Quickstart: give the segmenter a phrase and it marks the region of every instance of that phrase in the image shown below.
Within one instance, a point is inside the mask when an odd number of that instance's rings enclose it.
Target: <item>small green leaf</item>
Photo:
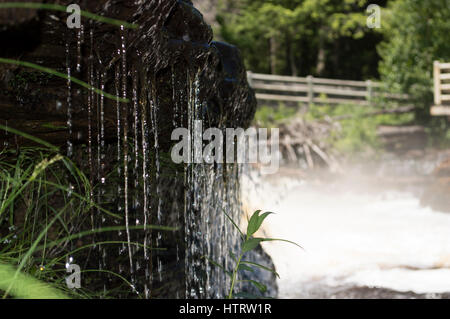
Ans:
[[[229,250],[229,253],[233,260],[237,261],[237,259],[235,255],[232,251],[233,250]]]
[[[55,125],[52,123],[45,123],[41,125],[44,128],[52,129],[56,130],[63,129],[67,129],[67,126],[61,126]]]
[[[243,243],[242,248],[242,253],[245,253],[251,250],[252,250],[258,246],[258,244],[264,240],[263,238],[250,238]]]
[[[252,280],[248,280],[248,282],[252,283],[261,293],[263,293],[267,291],[267,286],[256,281]]]
[[[254,272],[254,269],[250,267],[243,264],[240,264],[238,268],[238,270],[242,270]]]
[[[230,221],[233,225],[238,231],[240,234],[243,240],[244,238],[245,240],[245,237],[243,233],[238,226],[231,217],[227,214],[225,210],[223,208],[223,211],[226,216]]]
[[[229,271],[225,270],[225,268],[221,265],[213,260],[206,256],[201,257],[204,258],[208,261],[215,266],[219,267],[223,271],[230,277],[232,277],[232,275]]]
[[[262,210],[258,210],[254,212],[254,213],[251,217],[248,223],[247,232],[247,240],[251,236],[258,231],[266,217],[271,214],[274,214],[271,212],[266,212],[261,215],[259,215],[261,211]]]
[[[279,274],[273,269],[269,268],[265,266],[261,265],[260,264],[248,261],[241,261],[241,263],[246,264],[252,265],[254,266],[262,269],[273,273],[274,274],[279,278],[280,278]]]
[[[253,234],[258,230],[256,229],[255,229],[259,215],[259,214],[261,211],[262,210],[258,210],[253,213],[248,222],[247,231],[247,239]]]
[[[261,242],[266,241],[280,241],[290,243],[297,246],[302,249],[303,249],[303,247],[296,243],[295,242],[283,239],[269,238],[260,238],[261,240]]]

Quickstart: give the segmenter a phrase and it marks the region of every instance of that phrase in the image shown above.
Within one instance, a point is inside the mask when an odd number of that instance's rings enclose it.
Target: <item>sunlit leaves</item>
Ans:
[[[260,215],[261,210],[257,210],[251,217],[248,223],[247,232],[247,239],[259,230],[264,220],[268,215],[272,214],[271,212],[267,212]]]

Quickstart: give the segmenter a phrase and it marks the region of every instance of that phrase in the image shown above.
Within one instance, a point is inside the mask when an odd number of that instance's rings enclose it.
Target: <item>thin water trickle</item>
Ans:
[[[149,131],[147,108],[145,90],[143,89],[141,94],[141,98],[138,104],[141,106],[141,116],[140,120],[142,136],[141,134],[142,164],[142,179],[143,183],[142,188],[143,213],[144,221],[144,241],[143,245],[144,255],[144,261],[146,262],[145,271],[145,277],[144,290],[145,298],[150,298],[150,293],[151,283],[153,279],[152,272],[151,255],[148,251],[148,247],[151,246],[151,235],[147,227],[150,221],[150,183],[149,154],[150,147],[149,144]]]
[[[162,213],[161,208],[162,204],[162,200],[160,184],[160,176],[161,172],[160,167],[159,141],[158,130],[158,124],[157,99],[155,95],[151,93],[150,102],[150,117],[152,125],[153,131],[154,143],[155,165],[155,178],[157,201],[157,206],[156,217],[158,225],[162,225]],[[163,280],[162,276],[163,270],[162,262],[159,255],[157,255],[157,270],[159,281],[162,282]],[[157,249],[161,247],[161,243],[162,235],[161,231],[157,231],[155,244]]]
[[[9,144],[8,139],[8,132],[6,129],[5,133],[5,137],[3,145],[5,149],[8,148]],[[5,120],[5,127],[8,128],[8,120]]]
[[[79,74],[81,72],[82,50],[82,46],[84,42],[84,25],[81,25],[79,29],[77,31],[77,59],[76,70]]]
[[[66,69],[67,77],[68,77],[66,85],[67,91],[67,127],[68,131],[67,148],[67,157],[71,158],[73,154],[72,130],[73,129],[72,112],[73,114],[72,107],[72,100],[71,73],[70,56],[70,52],[69,43],[66,43]]]
[[[102,93],[100,96],[99,114],[100,116],[100,131],[99,142],[100,140],[99,147],[99,167],[98,167],[101,186],[100,190],[100,194],[103,195],[105,180],[106,180],[105,175],[104,177],[105,171],[104,169],[105,165],[105,160],[106,156],[105,151],[105,123],[104,96]],[[106,76],[103,72],[100,76],[100,87],[103,93],[105,90],[105,76]]]
[[[94,196],[93,187],[94,181],[93,183],[94,169],[93,158],[92,123],[93,109],[94,91],[90,89],[88,96],[88,102],[87,100],[88,108],[88,156],[90,176],[90,186],[91,184],[90,193],[90,200],[93,200]],[[94,38],[92,26],[89,32],[89,37],[90,45],[88,63],[88,75],[89,79],[88,82],[91,87],[95,86],[93,77],[94,71],[94,57],[93,52],[94,42],[93,38]],[[94,229],[94,220],[93,211],[91,208],[91,221],[92,229]]]
[[[130,268],[130,273],[133,274],[134,273],[132,251],[131,244],[131,238],[129,220],[129,170],[128,172],[129,164],[129,151],[128,136],[129,132],[128,113],[128,105],[125,103],[123,103],[123,115],[122,113],[123,119],[123,160],[124,168],[123,166],[124,186],[124,203],[125,221],[127,241],[127,245],[129,258]],[[121,46],[120,50],[122,58],[121,72],[122,86],[122,98],[127,100],[127,74],[126,45],[125,32],[122,24],[121,28]],[[134,282],[134,277],[132,274],[132,281]]]

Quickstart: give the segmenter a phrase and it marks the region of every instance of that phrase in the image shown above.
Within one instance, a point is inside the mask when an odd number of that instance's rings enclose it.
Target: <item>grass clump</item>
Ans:
[[[128,242],[116,238],[117,234],[125,230],[123,216],[100,205],[92,197],[96,190],[87,177],[70,159],[60,153],[59,148],[39,139],[11,128],[0,125],[1,129],[33,141],[37,146],[0,150],[0,297],[7,298],[65,298],[107,298],[130,294],[134,287],[125,277],[116,272],[99,266],[101,248],[109,246],[124,247]],[[80,289],[69,289],[66,283],[67,265],[73,261],[80,264],[83,285]],[[173,227],[146,225],[130,226],[129,230],[156,229],[163,231],[175,231]],[[103,279],[114,280],[113,289],[105,289]],[[130,242],[135,247],[153,249],[134,242]],[[105,219],[105,224],[97,222]],[[111,264],[112,269],[117,265]]]

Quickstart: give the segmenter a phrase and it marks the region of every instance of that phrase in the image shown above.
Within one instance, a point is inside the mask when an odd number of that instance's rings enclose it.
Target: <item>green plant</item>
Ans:
[[[378,46],[378,51],[382,59],[379,65],[381,79],[394,93],[407,93],[418,108],[416,112],[416,120],[423,123],[429,121],[429,107],[433,102],[433,60],[439,60],[446,63],[450,58],[450,44],[448,40],[448,35],[450,31],[450,8],[447,1],[435,0],[422,1],[414,0],[399,0],[397,1],[389,1],[388,7],[383,13],[383,27],[379,30],[383,35],[383,40]]]
[[[260,214],[262,210],[256,210],[249,220],[246,234],[244,234],[234,220],[224,211],[224,213],[229,220],[239,233],[241,238],[240,252],[236,254],[230,251],[230,257],[235,263],[235,264],[231,272],[218,263],[205,256],[207,260],[224,271],[226,275],[230,277],[231,281],[228,295],[228,299],[232,299],[234,297],[258,297],[256,296],[252,296],[244,292],[234,293],[235,285],[240,282],[248,282],[252,284],[262,293],[266,292],[267,288],[264,284],[254,280],[238,280],[238,271],[254,271],[254,267],[255,267],[271,272],[278,277],[280,276],[275,270],[260,264],[244,260],[245,254],[255,249],[260,243],[268,241],[281,241],[290,243],[302,248],[301,246],[294,242],[283,239],[268,238],[252,237],[261,227],[264,220],[273,212],[267,212]]]
[[[31,299],[67,299],[68,297],[61,291],[27,274],[19,273],[10,265],[0,264],[0,290],[10,291],[13,296],[20,298]]]
[[[311,122],[320,121],[329,117],[339,124],[334,127],[331,131],[327,142],[331,147],[344,154],[350,154],[363,153],[369,150],[379,150],[381,146],[377,136],[377,127],[380,125],[403,125],[408,124],[414,121],[414,113],[398,114],[388,114],[370,115],[371,113],[379,111],[383,107],[388,109],[396,107],[396,105],[386,105],[386,102],[380,101],[374,105],[366,106],[351,104],[329,105],[321,105],[313,104],[305,116],[306,120]]]
[[[56,11],[67,12],[67,6],[55,4],[36,3],[30,2],[5,2],[0,4],[0,9],[18,8],[23,9],[36,9]],[[110,18],[95,14],[88,11],[80,10],[80,15],[86,18],[105,23],[117,26],[122,26],[125,28],[135,29],[140,26],[137,24],[131,23],[124,21]]]
[[[39,71],[45,73],[59,77],[64,79],[69,80],[83,87],[88,90],[90,90],[109,99],[127,103],[131,100],[124,98],[114,95],[107,93],[99,89],[94,87],[89,84],[74,77],[60,72],[50,68],[45,67],[29,62],[5,58],[0,58],[0,63],[16,65],[34,69]]]
[[[125,230],[126,226],[98,226],[91,223],[91,213],[94,208],[98,215],[120,223],[124,218],[93,201],[91,194],[92,187],[87,176],[68,158],[60,154],[59,148],[47,142],[9,127],[0,125],[0,129],[19,135],[34,142],[39,146],[0,150],[0,296],[24,298],[51,298],[68,297],[81,298],[106,297],[117,292],[104,291],[103,287],[83,287],[78,290],[70,290],[65,283],[66,269],[65,265],[68,259],[73,256],[79,260],[86,258],[95,246],[118,245],[129,244],[120,240],[94,240],[94,237],[106,232],[113,234]],[[124,290],[134,286],[120,274],[104,269],[95,269],[83,268],[82,273],[104,273],[119,279],[118,289]],[[173,227],[147,225],[129,226],[130,230],[154,229],[162,231],[175,231]],[[139,243],[131,242],[132,246],[153,250],[165,250],[162,248],[146,247]]]
[[[277,107],[264,105],[257,108],[254,120],[258,126],[267,128],[276,127],[280,124],[294,117],[297,113],[298,108],[294,107],[288,107],[280,103],[281,104]]]

